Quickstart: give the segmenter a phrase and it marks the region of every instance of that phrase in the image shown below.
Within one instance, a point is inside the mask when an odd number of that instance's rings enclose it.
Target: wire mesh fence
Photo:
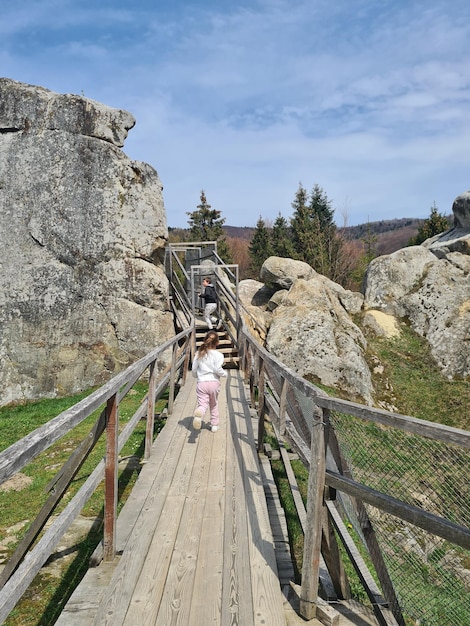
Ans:
[[[343,454],[353,478],[364,485],[468,528],[470,524],[470,483],[468,477],[470,462],[470,450],[455,445],[407,433],[393,427],[379,425],[348,415],[333,412],[330,418]],[[375,531],[391,579],[407,623],[423,626],[462,626],[470,624],[470,552],[435,535],[371,506],[365,505]],[[341,500],[345,512],[358,537],[362,537],[361,529],[349,497],[342,493]]]

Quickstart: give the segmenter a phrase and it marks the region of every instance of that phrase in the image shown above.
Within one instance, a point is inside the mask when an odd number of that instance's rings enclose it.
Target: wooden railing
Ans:
[[[141,419],[146,417],[145,458],[149,457],[153,441],[155,402],[168,389],[168,415],[172,412],[176,383],[180,380],[184,384],[188,368],[190,356],[189,344],[194,330],[192,325],[139,360],[87,397],[0,453],[0,484],[7,480],[101,407],[102,411],[89,435],[63,466],[49,486],[52,492],[50,496],[13,555],[0,574],[0,624],[4,621],[48,558],[61,538],[104,478],[104,526],[102,555],[105,560],[113,560],[116,549],[116,524],[118,497],[118,455]],[[81,488],[35,544],[37,538],[58,505],[67,493],[67,488],[104,432],[106,437],[106,458],[99,463]],[[119,406],[122,400],[148,369],[149,373],[148,395],[119,434]]]
[[[315,616],[319,585],[327,596],[330,588],[337,597],[348,598],[350,594],[333,527],[340,538],[368,595],[379,624],[406,624],[378,542],[364,504],[371,505],[466,550],[470,550],[470,530],[466,526],[424,510],[354,480],[340,449],[331,418],[336,413],[353,417],[370,423],[388,426],[424,439],[441,442],[445,445],[454,445],[466,452],[470,447],[470,432],[330,397],[320,389],[299,376],[261,346],[241,321],[238,331],[239,349],[246,382],[250,384],[252,406],[257,407],[259,422],[258,442],[261,451],[264,439],[265,416],[269,416],[280,444],[281,453],[305,536],[301,589],[301,615],[308,620]],[[347,530],[344,520],[335,505],[339,491],[352,497],[372,562],[380,582],[382,591],[377,586]],[[301,499],[285,448],[286,443],[297,451],[309,470],[308,492],[306,510]],[[302,404],[306,400],[312,406],[308,420]],[[468,463],[462,479],[468,471]]]

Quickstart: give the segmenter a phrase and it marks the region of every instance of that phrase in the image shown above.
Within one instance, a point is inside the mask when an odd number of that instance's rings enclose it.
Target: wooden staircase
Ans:
[[[237,347],[233,343],[230,337],[223,326],[220,330],[216,330],[219,337],[219,343],[218,350],[224,354],[224,368],[229,369],[238,369],[239,365],[239,355]],[[196,348],[199,348],[207,331],[207,325],[200,325],[196,324]]]

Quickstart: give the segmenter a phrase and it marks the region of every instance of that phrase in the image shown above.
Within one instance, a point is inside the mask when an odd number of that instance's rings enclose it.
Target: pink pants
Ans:
[[[201,410],[204,416],[209,406],[210,412],[210,421],[211,425],[219,425],[218,397],[221,385],[219,381],[199,381],[196,386],[197,404],[197,408]]]

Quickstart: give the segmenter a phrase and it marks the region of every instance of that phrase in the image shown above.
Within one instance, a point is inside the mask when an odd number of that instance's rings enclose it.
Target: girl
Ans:
[[[201,429],[202,421],[208,407],[210,411],[211,432],[217,432],[219,423],[218,401],[218,397],[221,385],[220,378],[228,375],[222,368],[224,358],[222,353],[216,350],[219,342],[218,334],[212,330],[205,335],[203,343],[199,348],[192,364],[192,375],[198,380],[196,388],[197,400],[197,407],[194,412],[193,429]]]

